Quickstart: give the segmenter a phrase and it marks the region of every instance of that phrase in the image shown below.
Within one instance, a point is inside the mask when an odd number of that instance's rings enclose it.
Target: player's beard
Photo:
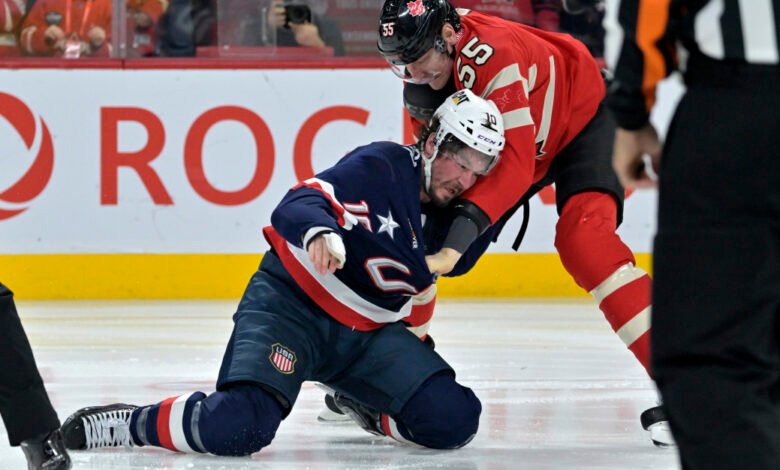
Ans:
[[[432,203],[438,207],[445,207],[451,203],[452,201],[463,193],[463,188],[456,182],[454,183],[444,183],[434,188],[430,195]]]

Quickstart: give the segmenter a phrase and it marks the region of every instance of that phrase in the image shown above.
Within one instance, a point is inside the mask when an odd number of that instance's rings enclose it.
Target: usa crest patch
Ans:
[[[271,352],[269,359],[273,366],[280,372],[284,374],[290,374],[294,373],[295,364],[297,360],[296,354],[290,349],[278,343],[274,343],[271,347]]]

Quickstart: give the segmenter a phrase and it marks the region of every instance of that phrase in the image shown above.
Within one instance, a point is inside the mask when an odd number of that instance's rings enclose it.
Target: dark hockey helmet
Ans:
[[[379,21],[378,50],[391,65],[402,66],[416,61],[431,48],[435,48],[440,52],[446,51],[441,35],[442,26],[446,23],[450,23],[456,30],[460,30],[460,21],[454,7],[446,0],[386,0],[383,5]]]

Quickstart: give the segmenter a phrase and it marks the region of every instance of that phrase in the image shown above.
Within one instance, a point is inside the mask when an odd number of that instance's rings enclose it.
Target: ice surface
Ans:
[[[322,424],[315,419],[322,406],[322,391],[307,382],[293,411],[280,427],[273,443],[249,459],[180,454],[154,448],[116,449],[72,453],[75,469],[200,469],[223,470],[254,469],[452,469],[476,470],[612,469],[679,469],[675,450],[654,448],[639,423],[640,412],[656,403],[656,392],[642,369],[613,332],[594,304],[588,301],[521,300],[488,302],[439,301],[431,332],[442,355],[454,366],[462,383],[473,388],[482,401],[483,411],[479,433],[467,447],[453,451],[435,451],[408,447],[368,434],[351,424]],[[233,301],[35,302],[17,302],[53,403],[62,421],[79,407],[120,402],[142,405],[194,390],[212,392],[225,345],[232,327]],[[21,450],[8,447],[5,428],[0,424],[0,469],[26,469]]]

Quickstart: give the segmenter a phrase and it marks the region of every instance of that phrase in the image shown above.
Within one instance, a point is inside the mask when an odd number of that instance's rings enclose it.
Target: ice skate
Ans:
[[[329,423],[342,423],[351,421],[351,418],[344,413],[336,404],[333,395],[329,393],[325,393],[324,399],[325,407],[317,416],[318,421]]]
[[[646,409],[640,416],[640,420],[643,428],[649,432],[653,444],[660,448],[673,447],[677,447],[672,435],[666,415],[662,405]]]
[[[118,404],[82,408],[73,414],[66,420],[61,429],[65,444],[68,449],[84,450],[108,447],[132,447],[133,443],[130,435],[129,424],[132,413],[137,407],[133,405]]]
[[[363,429],[372,434],[383,436],[386,434],[381,430],[380,417],[380,413],[365,406],[337,392],[333,397],[335,405],[346,415]]]

